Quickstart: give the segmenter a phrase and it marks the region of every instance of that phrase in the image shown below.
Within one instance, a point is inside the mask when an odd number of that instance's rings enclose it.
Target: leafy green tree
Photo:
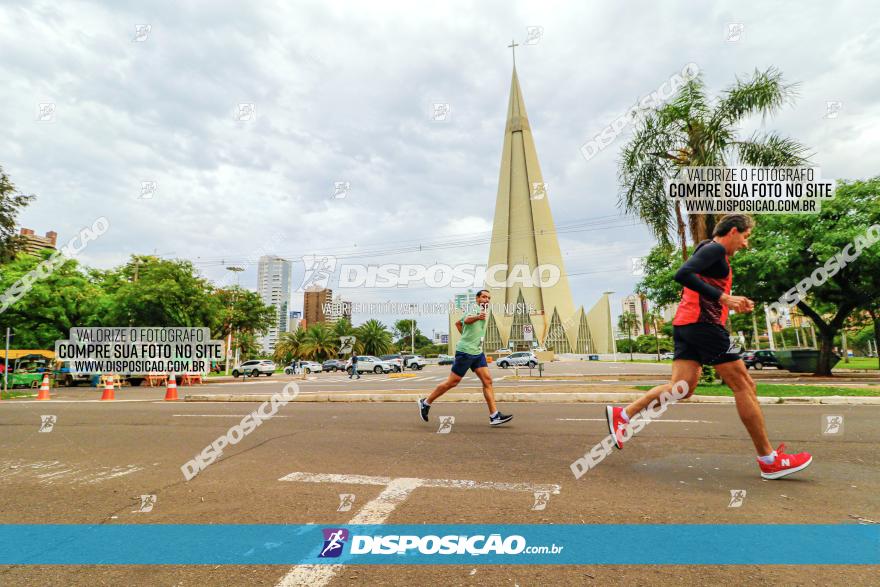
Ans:
[[[671,100],[660,106],[644,111],[636,122],[632,138],[623,148],[619,165],[620,205],[628,214],[634,214],[647,224],[661,245],[672,246],[672,229],[677,232],[683,259],[688,256],[686,229],[680,204],[666,200],[663,180],[675,178],[682,168],[690,166],[725,166],[733,162],[766,167],[777,166],[797,166],[806,162],[806,148],[795,141],[772,133],[738,139],[740,123],[755,115],[770,116],[795,98],[795,87],[784,83],[781,73],[772,67],[763,72],[756,70],[750,79],[738,80],[715,100],[708,96],[702,76],[698,75],[685,83]],[[695,214],[688,217],[692,242],[697,243],[708,237],[714,226],[714,216]]]
[[[14,336],[11,342],[12,348],[25,349],[54,349],[55,340],[68,338],[71,327],[103,326],[101,310],[104,295],[101,289],[81,268],[76,260],[67,259],[44,278],[35,280],[31,288],[4,312],[0,316],[0,331],[5,332],[5,327],[12,328]],[[52,252],[47,250],[35,255],[20,254],[15,260],[3,265],[0,275],[0,291],[6,291],[21,278],[51,256]]]
[[[674,280],[674,275],[682,263],[680,257],[676,255],[673,247],[669,245],[656,245],[650,252],[645,261],[644,276],[636,286],[635,292],[648,298],[655,306],[659,308],[678,303],[681,298],[682,286]]]
[[[31,195],[17,194],[14,185],[0,165],[0,263],[8,262],[14,259],[17,252],[21,250],[22,240],[16,233],[16,221],[18,213],[35,198]]]
[[[215,336],[225,339],[232,331],[234,340],[236,333],[246,332],[254,336],[265,333],[277,320],[275,308],[265,304],[257,293],[237,286],[210,291],[212,314],[211,329]]]
[[[198,277],[191,263],[183,260],[166,260],[151,256],[132,256],[129,263],[113,271],[105,273],[102,285],[109,295],[104,324],[116,326],[152,326],[159,327],[212,326],[221,309],[217,305],[211,295],[212,287],[205,279]]]
[[[625,311],[619,316],[618,323],[618,329],[627,334],[627,339],[629,343],[628,347],[631,361],[633,360],[633,350],[635,346],[632,337],[632,332],[640,327],[639,319],[637,315],[629,311]]]
[[[427,358],[430,357],[434,357],[440,354],[446,353],[447,349],[447,345],[427,344],[416,348],[416,354]]]
[[[261,345],[254,334],[247,331],[236,333],[233,339],[233,357],[237,349],[242,362],[253,359],[259,359],[264,358],[264,352]]]
[[[764,215],[759,218],[750,238],[750,248],[737,254],[731,261],[734,271],[734,288],[739,295],[745,295],[758,302],[773,303],[850,245],[859,241],[864,245],[858,258],[849,262],[821,285],[809,288],[807,297],[797,302],[797,308],[815,324],[820,346],[819,374],[830,375],[830,364],[834,338],[850,315],[858,309],[870,309],[880,303],[880,243],[867,245],[866,234],[869,227],[880,224],[880,177],[864,181],[839,182],[834,199],[823,201],[821,213],[808,215]]]
[[[392,345],[392,337],[386,326],[382,322],[372,319],[359,326],[355,329],[359,347],[364,354],[371,355],[380,355],[387,354]]]
[[[414,319],[402,319],[395,322],[394,327],[394,333],[397,338],[395,345],[400,351],[409,352],[412,347],[412,334],[414,328],[415,340],[415,347],[417,348],[432,344],[430,339],[424,336],[419,329]]]

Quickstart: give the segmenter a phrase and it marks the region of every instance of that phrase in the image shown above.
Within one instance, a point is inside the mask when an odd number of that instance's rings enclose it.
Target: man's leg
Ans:
[[[490,415],[494,414],[497,410],[494,396],[493,381],[488,367],[480,367],[474,370],[482,385],[482,389],[485,400],[489,410]]]
[[[684,381],[688,386],[688,397],[692,394],[698,384],[701,371],[701,367],[699,362],[691,360],[674,360],[673,365],[671,382],[657,386],[647,392],[640,398],[628,405],[624,410],[628,417],[632,418],[653,401],[658,399],[663,392],[671,392],[673,384],[679,381]]]
[[[737,408],[740,418],[750,435],[759,456],[770,455],[773,451],[767,435],[763,416],[756,394],[756,385],[748,373],[742,359],[715,365],[715,369],[726,385],[730,387],[734,393]]]
[[[462,378],[462,377],[451,371],[447,379],[447,380],[439,384],[432,392],[426,400],[429,405],[448,391],[458,385]]]

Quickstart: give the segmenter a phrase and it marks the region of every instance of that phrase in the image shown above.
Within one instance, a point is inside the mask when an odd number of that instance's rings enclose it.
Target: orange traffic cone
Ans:
[[[103,393],[101,400],[115,400],[115,395],[114,389],[113,376],[112,375],[108,375],[105,380],[105,385]]]
[[[38,393],[37,400],[50,400],[50,391],[49,378],[48,374],[44,374],[44,376]]]
[[[177,390],[177,386],[174,373],[171,373],[168,379],[166,391],[165,401],[174,401],[178,400]]]

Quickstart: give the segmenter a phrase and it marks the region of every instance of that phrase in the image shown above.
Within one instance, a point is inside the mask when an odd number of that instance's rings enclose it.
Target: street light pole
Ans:
[[[4,392],[8,391],[8,376],[9,352],[11,331],[10,327],[6,327],[6,339],[4,363]]]
[[[230,266],[225,268],[235,273],[236,277],[236,291],[233,293],[230,308],[230,313],[229,330],[227,340],[225,374],[229,375],[232,335],[232,328],[234,312],[234,306],[238,288],[240,287],[239,282],[239,273],[245,270],[244,268],[236,266]]]

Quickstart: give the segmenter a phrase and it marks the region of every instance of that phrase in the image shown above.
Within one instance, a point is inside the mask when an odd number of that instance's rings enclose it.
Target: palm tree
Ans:
[[[636,122],[632,138],[623,149],[619,167],[620,198],[618,204],[626,213],[636,215],[647,224],[661,244],[668,245],[673,242],[670,232],[675,227],[684,259],[688,257],[686,230],[679,202],[671,203],[664,195],[664,180],[675,178],[685,166],[725,166],[731,163],[767,167],[804,165],[808,160],[807,148],[794,140],[773,133],[755,134],[743,140],[737,138],[739,123],[754,115],[771,116],[796,98],[796,85],[785,85],[781,72],[772,67],[762,72],[756,69],[751,79],[738,80],[715,101],[707,96],[704,80],[699,75],[687,81],[668,103],[642,112],[643,116]],[[715,216],[703,214],[692,214],[687,217],[693,243],[709,238],[715,223]]]
[[[651,309],[645,313],[643,318],[646,324],[651,325],[655,339],[657,355],[657,360],[660,361],[659,331],[659,328],[663,321],[662,313],[655,309]]]
[[[386,354],[392,345],[392,337],[386,326],[373,318],[355,329],[358,342],[358,346],[365,354],[372,355],[379,355]]]
[[[305,334],[305,330],[299,327],[296,331],[282,333],[276,343],[273,355],[273,360],[278,364],[287,364],[300,354],[300,351]]]
[[[339,345],[339,339],[335,337],[333,331],[327,324],[319,322],[307,328],[300,347],[300,353],[304,358],[320,361],[335,356]]]
[[[633,347],[634,343],[632,337],[632,331],[639,328],[639,318],[634,312],[625,311],[619,316],[618,325],[618,330],[626,332],[629,341],[630,359],[633,360]]]
[[[332,331],[333,335],[339,337],[344,336],[355,335],[355,330],[351,323],[349,318],[343,317],[338,320],[333,324]]]

